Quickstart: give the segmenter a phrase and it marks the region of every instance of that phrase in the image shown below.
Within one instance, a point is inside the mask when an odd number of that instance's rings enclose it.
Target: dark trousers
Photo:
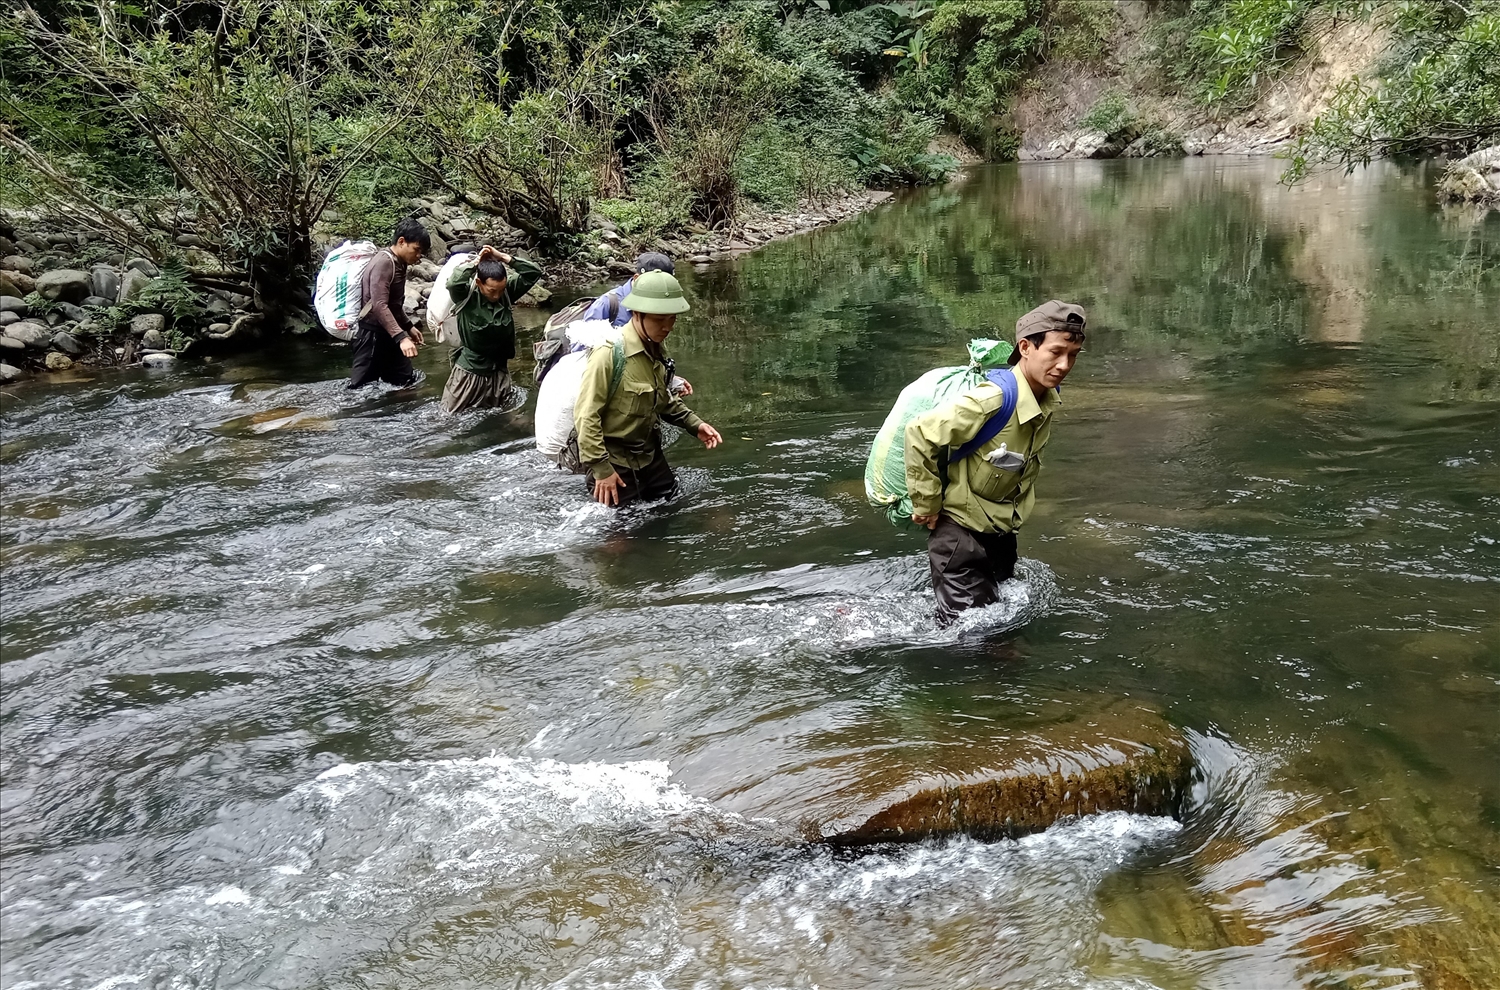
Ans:
[[[639,501],[652,501],[669,498],[677,492],[676,477],[659,446],[652,461],[640,470],[615,465],[615,469],[625,483],[625,487],[619,490],[621,505]],[[586,479],[588,495],[592,499],[594,495],[594,478],[590,474]]]
[[[946,516],[941,516],[936,526],[929,534],[928,552],[932,583],[937,602],[937,622],[943,626],[951,624],[962,611],[992,604],[998,600],[998,583],[1012,577],[1018,557],[1018,544],[1016,533],[979,533],[963,527]]]
[[[399,388],[413,386],[423,380],[407,357],[401,353],[399,345],[381,326],[361,322],[351,342],[353,354],[349,388],[356,390],[379,379]]]

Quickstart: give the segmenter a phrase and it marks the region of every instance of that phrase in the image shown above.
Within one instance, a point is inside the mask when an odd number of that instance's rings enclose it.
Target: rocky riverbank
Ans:
[[[182,358],[217,349],[248,346],[261,335],[263,318],[251,297],[223,287],[204,286],[192,271],[214,271],[221,266],[186,234],[178,240],[186,265],[159,265],[150,259],[128,256],[91,235],[48,229],[40,220],[30,229],[0,229],[0,382],[69,371],[76,366],[167,366]],[[549,285],[586,286],[627,276],[638,253],[654,249],[701,270],[781,238],[843,221],[890,199],[891,191],[862,190],[785,211],[745,210],[729,230],[713,230],[695,225],[661,236],[636,237],[602,216],[593,216],[584,249],[577,258],[555,261],[540,258]],[[443,262],[453,253],[475,250],[484,243],[530,257],[525,234],[490,217],[476,216],[447,197],[421,197],[408,203],[412,212],[428,229],[433,242],[426,258],[409,270],[405,306],[412,318],[421,318]],[[324,250],[342,241],[337,217],[329,217],[317,232]],[[520,303],[527,306],[547,306],[552,290],[539,284]],[[310,315],[292,320],[292,332],[323,333]]]

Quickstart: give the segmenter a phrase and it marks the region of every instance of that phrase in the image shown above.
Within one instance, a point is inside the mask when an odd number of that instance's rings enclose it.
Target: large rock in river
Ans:
[[[1157,712],[1128,698],[1082,693],[1027,700],[1024,707],[996,702],[982,686],[965,686],[974,693],[911,699],[902,704],[863,707],[832,724],[774,720],[705,747],[674,768],[674,777],[686,790],[709,797],[721,808],[755,818],[771,817],[797,829],[807,839],[842,846],[919,840],[925,837],[962,833],[987,840],[1040,831],[1067,817],[1117,810],[1164,816],[1178,815],[1194,770],[1187,739]]]
[[[1153,744],[1111,739],[1084,759],[1074,754],[1039,767],[1015,767],[976,772],[963,780],[940,779],[879,811],[857,827],[823,838],[830,845],[849,846],[914,841],[930,836],[962,834],[985,840],[1012,838],[1046,829],[1064,818],[1119,810],[1150,815],[1177,815],[1193,768],[1186,743],[1179,738],[1163,737]]]

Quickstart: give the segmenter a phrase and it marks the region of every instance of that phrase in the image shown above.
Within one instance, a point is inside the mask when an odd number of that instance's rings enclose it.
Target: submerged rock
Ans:
[[[1154,711],[1121,700],[1107,707],[1077,708],[1084,714],[1009,737],[1001,745],[935,754],[929,769],[909,766],[898,771],[896,787],[877,783],[861,800],[808,837],[841,847],[915,841],[931,836],[964,834],[983,840],[1011,838],[1043,830],[1063,819],[1118,810],[1156,816],[1177,816],[1194,770],[1186,738]]]

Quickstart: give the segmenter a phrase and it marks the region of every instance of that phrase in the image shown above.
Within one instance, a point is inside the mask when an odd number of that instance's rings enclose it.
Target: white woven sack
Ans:
[[[574,427],[574,410],[589,356],[589,351],[579,351],[563,355],[548,373],[538,388],[534,420],[537,450],[557,464],[566,449]]]
[[[315,311],[324,328],[332,335],[343,340],[350,340],[355,333],[363,303],[361,276],[365,267],[379,250],[373,242],[347,240],[328,253],[316,278],[314,296]]]
[[[458,267],[471,263],[478,255],[473,252],[462,252],[447,259],[440,271],[427,301],[426,320],[429,327],[435,332],[437,340],[456,348],[460,345],[457,321],[458,307],[454,306],[448,287],[449,278]]]
[[[607,320],[574,321],[565,329],[570,350],[554,364],[539,386],[534,420],[537,450],[554,463],[562,464],[574,427],[574,410],[592,348],[612,345],[622,332]]]

